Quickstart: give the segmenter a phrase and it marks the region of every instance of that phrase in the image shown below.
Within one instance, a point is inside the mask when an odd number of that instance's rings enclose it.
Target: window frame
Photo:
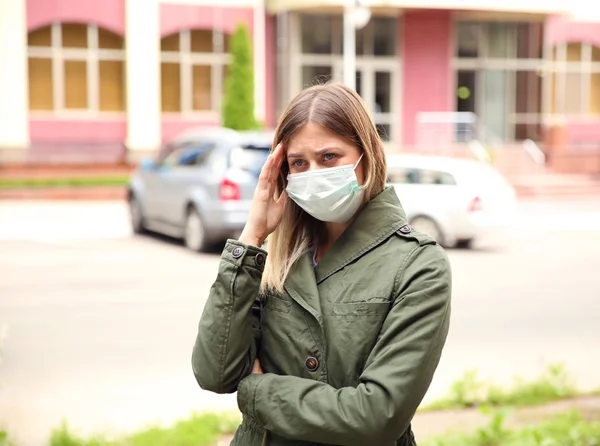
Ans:
[[[56,21],[49,25],[51,34],[51,46],[45,47],[32,45],[27,47],[28,59],[50,59],[52,68],[52,84],[53,106],[52,110],[35,110],[29,109],[30,114],[43,115],[49,114],[67,117],[102,117],[121,116],[127,112],[126,96],[124,100],[124,110],[116,111],[106,111],[100,109],[100,61],[118,61],[123,63],[123,70],[126,70],[126,58],[125,49],[105,49],[99,47],[99,27],[95,24],[85,24],[87,31],[87,48],[63,48],[62,43],[62,25],[78,24],[80,23]],[[86,79],[87,97],[87,108],[66,108],[65,85],[65,74],[64,65],[66,61],[77,61],[86,63],[87,75]],[[116,33],[103,28],[104,30],[119,36],[123,41],[125,47],[125,39]],[[124,72],[124,78],[123,92],[126,93],[126,77]],[[40,27],[29,31],[28,34],[44,28]]]
[[[231,56],[225,49],[225,37],[227,33],[219,30],[199,30],[212,32],[212,52],[192,52],[191,45],[191,32],[197,29],[188,29],[160,37],[160,41],[179,34],[179,51],[160,50],[160,64],[159,69],[162,73],[162,63],[174,63],[179,65],[180,99],[180,111],[163,111],[162,98],[160,103],[161,114],[182,117],[206,119],[220,117],[220,108],[223,100],[224,80],[224,68],[230,64]],[[211,110],[193,110],[193,66],[210,66],[211,72],[211,99]],[[162,78],[160,86],[162,91]]]

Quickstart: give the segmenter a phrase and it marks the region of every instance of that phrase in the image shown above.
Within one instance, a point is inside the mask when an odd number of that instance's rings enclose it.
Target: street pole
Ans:
[[[350,0],[350,4],[346,4],[344,7],[343,24],[343,74],[344,84],[349,88],[355,91],[356,85],[356,46],[355,48],[356,31],[355,24],[353,19],[354,1]]]

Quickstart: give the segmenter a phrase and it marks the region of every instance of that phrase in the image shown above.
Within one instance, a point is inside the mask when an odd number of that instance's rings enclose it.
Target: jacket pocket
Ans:
[[[374,301],[360,301],[358,302],[343,302],[333,303],[332,308],[332,316],[351,318],[380,318],[388,312],[390,308],[390,302]]]

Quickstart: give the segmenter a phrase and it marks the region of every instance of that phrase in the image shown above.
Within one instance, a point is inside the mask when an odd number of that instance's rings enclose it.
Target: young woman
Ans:
[[[192,358],[194,374],[201,388],[219,393],[235,393],[244,419],[231,444],[240,446],[345,445],[367,446],[416,445],[409,423],[428,388],[440,358],[449,328],[451,289],[450,265],[441,247],[430,237],[412,230],[394,190],[386,185],[386,166],[384,150],[373,121],[357,93],[337,83],[305,88],[289,105],[280,120],[271,155],[262,170],[245,229],[238,240],[228,240],[222,254],[218,273],[201,318]]]

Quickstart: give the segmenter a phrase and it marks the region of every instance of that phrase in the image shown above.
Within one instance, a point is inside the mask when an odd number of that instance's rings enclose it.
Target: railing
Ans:
[[[468,149],[476,159],[482,162],[491,163],[492,159],[490,154],[479,140],[472,140],[468,142]]]
[[[522,146],[526,152],[530,155],[534,162],[538,165],[545,166],[546,162],[546,157],[544,153],[534,141],[530,139],[523,140]]]

